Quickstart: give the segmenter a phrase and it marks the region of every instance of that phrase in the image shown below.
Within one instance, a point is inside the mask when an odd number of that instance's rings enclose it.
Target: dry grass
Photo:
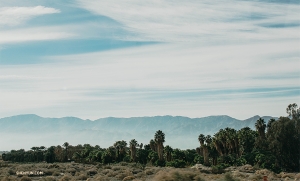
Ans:
[[[128,180],[137,181],[182,181],[201,181],[205,180],[210,181],[225,181],[233,180],[248,181],[259,181],[263,180],[263,176],[268,176],[268,180],[277,181],[283,180],[300,181],[300,173],[283,173],[277,174],[265,169],[256,169],[250,165],[245,165],[241,167],[231,167],[226,170],[231,177],[226,176],[226,174],[213,174],[210,172],[203,172],[204,168],[176,168],[158,167],[148,166],[146,167],[142,165],[134,163],[127,163],[123,162],[116,164],[107,165],[97,164],[96,165],[90,164],[68,163],[55,163],[51,164],[45,163],[34,163],[25,164],[0,162],[0,181],[22,181],[30,180],[37,181],[73,181],[77,180],[100,181],[130,181]],[[16,176],[16,171],[35,171],[38,170],[45,172],[44,176],[38,176],[28,177]]]
[[[176,169],[172,169],[170,170],[164,170],[160,171],[155,175],[153,180],[168,181],[204,181],[204,179],[200,176],[200,172],[196,172],[183,170]]]

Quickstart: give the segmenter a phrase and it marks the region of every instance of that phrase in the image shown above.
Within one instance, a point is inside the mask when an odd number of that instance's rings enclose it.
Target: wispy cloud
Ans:
[[[101,1],[77,0],[76,7],[54,8],[45,8],[49,6],[35,6],[23,11],[24,19],[11,16],[16,21],[10,25],[9,15],[13,8],[2,14],[8,27],[0,25],[0,41],[2,57],[0,67],[0,117],[26,113],[32,113],[50,117],[73,116],[93,119],[109,116],[148,116],[169,114],[196,117],[218,114],[225,114],[242,119],[258,114],[276,116],[285,115],[284,109],[288,104],[299,100],[299,20],[300,4],[270,3],[259,1],[141,1],[136,0],[126,1]],[[52,23],[31,24],[30,19],[44,14],[58,15],[53,19],[39,19],[42,23],[47,20]],[[26,54],[35,61],[25,59]],[[73,16],[57,22],[62,17]],[[124,42],[119,48],[116,42]],[[136,41],[144,44],[140,47]],[[77,44],[83,46],[73,46],[69,44]],[[23,14],[18,10],[18,17]],[[13,50],[18,50],[16,57]],[[18,62],[9,64],[11,60]],[[4,51],[9,47],[11,51]]]
[[[14,30],[0,31],[0,44],[13,43],[24,42],[28,41],[32,41],[51,40],[64,39],[77,36],[76,35],[76,34],[72,32],[68,32],[63,30],[58,27],[38,27],[34,28],[26,28],[18,29]]]
[[[15,26],[23,23],[34,17],[43,15],[56,13],[60,13],[60,10],[53,8],[46,7],[42,6],[35,6],[33,7],[1,7],[0,10],[0,17],[1,21],[0,22],[0,26],[8,25],[9,26]]]
[[[0,102],[6,103],[2,110],[7,113],[18,110],[25,113],[32,112],[47,116],[56,115],[57,117],[69,115],[92,119],[109,116],[124,116],[163,115],[168,114],[194,117],[207,116],[211,114],[226,114],[243,119],[255,114],[279,116],[284,113],[285,106],[291,102],[299,99],[298,72],[298,54],[287,55],[286,53],[298,51],[298,40],[273,43],[257,43],[232,45],[204,46],[193,44],[178,44],[174,45],[164,44],[143,47],[64,56],[44,57],[54,61],[53,63],[32,65],[6,66],[0,67],[0,82],[2,86]],[[237,112],[235,111],[242,103],[248,110]],[[217,104],[218,109],[211,109]],[[289,77],[291,73],[297,76]],[[276,109],[271,107],[276,103]],[[263,107],[270,107],[270,109],[263,109]]]
[[[261,24],[295,23],[299,23],[299,17],[300,5],[294,5],[270,3],[266,3],[257,1],[230,1],[226,2],[222,1],[153,1],[140,1],[136,0],[130,1],[95,1],[77,0],[80,6],[96,14],[107,16],[123,24],[125,29],[135,34],[128,38],[138,40],[146,40],[172,42],[177,41],[230,41],[276,39],[283,38],[292,38],[298,35],[299,28],[281,30],[267,29]],[[124,39],[124,37],[118,37]]]

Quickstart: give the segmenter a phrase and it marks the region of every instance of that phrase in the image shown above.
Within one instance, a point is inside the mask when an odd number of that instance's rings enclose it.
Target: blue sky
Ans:
[[[300,1],[239,1],[197,1],[193,0],[183,1],[166,1],[162,0],[142,1],[137,0],[123,1],[100,1],[80,0],[72,1],[18,0],[0,1],[0,117],[22,114],[36,114],[47,117],[55,117],[74,116],[86,119],[95,119],[103,117],[125,117],[167,115],[195,117],[225,114],[241,120],[256,115],[284,116],[287,105],[294,102],[300,104]]]

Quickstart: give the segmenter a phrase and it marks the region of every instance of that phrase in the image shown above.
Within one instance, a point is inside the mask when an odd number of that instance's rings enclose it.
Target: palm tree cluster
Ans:
[[[200,144],[198,148],[185,150],[175,149],[168,145],[164,146],[165,140],[165,134],[159,129],[154,135],[154,139],[150,140],[149,144],[138,143],[134,138],[127,144],[125,140],[117,141],[111,146],[107,148],[102,148],[98,145],[94,146],[88,144],[73,146],[66,142],[62,145],[54,146],[47,148],[43,146],[39,147],[33,147],[28,152],[23,149],[17,150],[11,150],[10,152],[2,154],[3,161],[22,162],[38,162],[45,161],[49,163],[73,161],[81,163],[91,163],[100,162],[104,164],[123,162],[134,162],[142,164],[151,164],[157,166],[161,166],[184,167],[198,163],[214,167],[222,168],[233,165],[237,166],[247,164],[255,165],[262,168],[267,168],[276,172],[283,171],[296,171],[299,169],[300,149],[300,111],[296,104],[290,104],[287,109],[288,117],[281,117],[276,120],[272,119],[267,123],[260,117],[255,124],[256,131],[247,127],[237,130],[230,128],[221,129],[212,136],[201,134],[197,137]]]

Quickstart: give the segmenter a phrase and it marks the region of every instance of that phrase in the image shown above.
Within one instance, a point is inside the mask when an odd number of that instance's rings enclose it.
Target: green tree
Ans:
[[[131,160],[134,162],[136,162],[136,148],[138,145],[137,141],[134,139],[133,138],[130,142],[130,151],[131,155],[129,156],[131,156]]]
[[[159,159],[160,160],[164,160],[163,156],[163,152],[164,148],[163,144],[165,141],[165,134],[160,130],[159,130],[155,133],[154,138],[155,143],[156,141],[157,147],[157,151]]]

